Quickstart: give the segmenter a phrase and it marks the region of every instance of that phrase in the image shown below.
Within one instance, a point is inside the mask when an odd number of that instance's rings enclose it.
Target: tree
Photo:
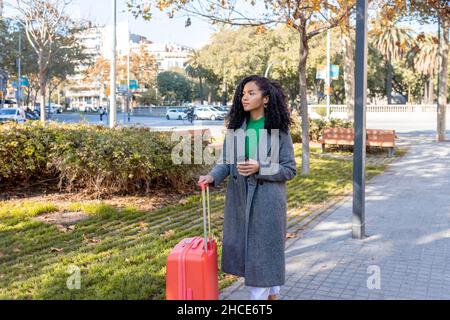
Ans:
[[[18,46],[19,32],[21,35],[21,70],[22,76],[26,76],[30,85],[23,91],[26,93],[25,103],[27,106],[30,102],[30,98],[33,91],[38,91],[40,87],[39,82],[35,80],[39,74],[39,70],[37,62],[38,56],[27,39],[26,32],[23,26],[10,19],[1,20],[0,34],[4,31],[4,36],[1,36],[0,44],[4,50],[1,50],[0,55],[1,64],[11,75],[12,81],[17,81],[17,59],[19,56]],[[62,38],[56,41],[55,46],[62,49],[56,51],[48,65],[46,82],[48,85],[50,95],[52,88],[58,87],[68,76],[74,74],[77,68],[80,64],[89,62],[89,56],[83,53],[84,48],[80,44],[76,43],[69,46],[66,45],[67,38]]]
[[[142,16],[147,19],[151,18],[152,12],[155,8],[166,12],[172,17],[176,11],[181,10],[189,14],[193,14],[207,19],[212,22],[237,26],[256,26],[259,30],[264,31],[269,27],[278,24],[284,24],[296,31],[300,44],[298,52],[299,60],[298,69],[299,73],[300,107],[302,120],[302,175],[308,175],[310,171],[309,150],[309,125],[307,99],[307,72],[306,68],[309,50],[308,43],[311,39],[325,31],[335,27],[341,23],[345,17],[349,15],[351,10],[354,5],[354,1],[338,0],[331,2],[319,0],[296,0],[290,1],[280,0],[264,1],[263,5],[258,7],[258,10],[250,10],[252,13],[247,13],[237,7],[237,2],[224,0],[212,0],[198,1],[194,4],[192,0],[146,0],[143,5],[134,5],[130,0],[129,7],[136,16]],[[331,19],[326,19],[325,10],[331,10]],[[256,7],[257,1],[250,1],[251,6]]]
[[[96,81],[102,83],[106,82],[109,80],[110,74],[110,62],[106,59],[105,58],[100,56],[96,59],[94,63],[85,70],[84,74],[87,80],[93,82],[91,81]]]
[[[107,83],[110,78],[110,62],[103,57],[98,57],[92,65],[85,69],[84,74],[85,77],[88,82],[98,83],[100,88],[100,95],[101,101],[105,96],[109,96],[109,86],[105,87],[105,83]]]
[[[397,20],[392,20],[392,17],[383,15],[381,12],[373,23],[372,35],[373,33],[375,37],[375,46],[385,58],[387,71],[386,78],[386,95],[388,104],[392,104],[392,90],[393,68],[393,63],[396,61],[400,61],[405,55],[411,46],[412,37],[410,36],[411,30],[407,28],[402,27],[397,24]]]
[[[350,22],[350,14],[345,16],[341,25],[341,44],[343,52],[344,62],[344,68],[343,72],[344,76],[344,83],[346,100],[347,110],[347,117],[349,121],[353,121],[354,117],[354,88],[355,84],[354,79],[355,65],[354,61],[355,61],[354,51],[355,43],[353,40],[353,31]],[[347,8],[354,3],[351,1],[343,1],[342,5]]]
[[[192,95],[192,86],[188,79],[183,75],[177,72],[169,71],[159,73],[157,79],[157,83],[158,89],[164,101],[171,103],[182,103],[191,99]]]
[[[67,37],[58,39],[55,43],[55,47],[61,48],[59,50],[55,51],[51,60],[48,65],[46,83],[48,83],[49,101],[50,102],[51,93],[54,89],[59,87],[69,76],[74,75],[78,72],[78,68],[82,65],[91,65],[91,56],[85,52],[85,48],[78,42],[72,43],[72,39]]]
[[[199,53],[197,50],[193,50],[193,51],[189,59],[185,64],[185,68],[186,72],[190,77],[199,79],[199,95],[201,103],[203,106],[204,96],[203,79],[205,78],[207,71],[201,64],[199,60]]]
[[[57,54],[62,50],[74,46],[77,42],[75,35],[81,30],[64,12],[68,4],[66,0],[21,0],[17,2],[16,10],[20,13],[16,20],[25,28],[27,38],[29,43],[37,55],[37,63],[39,70],[40,104],[40,112],[41,120],[45,125],[45,99],[46,85],[49,78],[49,68],[51,63]]]
[[[155,57],[149,53],[144,45],[139,45],[139,52],[132,52],[130,56],[130,72],[132,77],[137,80],[140,85],[146,88],[150,88],[155,86],[156,81],[157,69],[157,65]]]
[[[408,56],[409,63],[412,69],[416,71],[424,77],[426,82],[424,93],[424,103],[430,104],[433,103],[433,79],[438,70],[438,61],[439,41],[435,36],[420,34],[417,39],[415,44]]]
[[[423,21],[432,21],[440,23],[441,34],[439,38],[439,64],[438,75],[439,79],[438,88],[438,101],[437,124],[437,141],[445,141],[446,121],[446,111],[448,88],[447,90],[448,80],[449,33],[450,23],[450,5],[448,0],[409,0],[409,6],[406,5],[406,0],[404,0],[405,3],[402,9],[408,12],[412,16],[418,17]]]
[[[156,95],[156,90],[152,88],[146,91],[141,94],[139,94],[137,98],[137,102],[141,105],[147,106],[160,104],[159,103],[159,100]]]

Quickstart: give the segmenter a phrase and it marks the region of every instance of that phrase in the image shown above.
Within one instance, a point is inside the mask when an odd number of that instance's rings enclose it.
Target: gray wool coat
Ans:
[[[226,193],[223,232],[222,263],[221,267],[223,272],[239,276],[245,277],[245,285],[257,287],[267,287],[283,285],[285,281],[285,245],[287,202],[286,195],[286,181],[292,179],[296,174],[296,167],[292,139],[289,133],[278,130],[279,136],[279,143],[274,145],[279,151],[278,166],[274,166],[271,161],[259,164],[270,170],[260,171],[247,177],[240,175],[236,167],[237,153],[233,147],[234,157],[227,157],[227,136],[224,141],[221,157],[218,162],[208,174],[214,178],[213,186],[217,187],[229,176]],[[271,135],[276,134],[273,132],[260,139],[258,149],[266,141],[267,156],[271,151]],[[245,130],[247,125],[245,120],[240,129]],[[262,159],[257,155],[257,161]]]

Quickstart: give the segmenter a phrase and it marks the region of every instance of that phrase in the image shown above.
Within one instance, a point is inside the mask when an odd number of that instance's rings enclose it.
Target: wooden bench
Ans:
[[[324,128],[322,138],[320,142],[322,145],[322,152],[325,152],[325,144],[334,145],[354,145],[354,128]],[[371,146],[384,147],[389,149],[388,157],[394,156],[395,138],[395,130],[366,129],[366,146]]]

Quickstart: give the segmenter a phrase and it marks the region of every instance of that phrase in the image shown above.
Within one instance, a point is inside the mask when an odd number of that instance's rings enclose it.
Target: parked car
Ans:
[[[6,99],[3,101],[0,98],[0,108],[1,106],[2,101],[4,104],[4,107],[15,107],[17,103],[16,102],[16,101],[8,99]]]
[[[46,111],[52,113],[62,113],[62,106],[61,106],[57,104],[51,103],[48,105],[46,105]]]
[[[169,120],[173,119],[180,120],[186,118],[186,110],[182,109],[170,108],[172,109],[168,109],[166,113],[166,119]]]
[[[206,106],[200,106],[195,109],[194,114],[194,118],[197,119],[220,120],[224,120],[224,116],[217,110],[212,107]]]
[[[210,107],[213,108],[213,109],[218,111],[220,115],[224,118],[227,116],[229,111],[228,110],[226,107],[212,106]]]
[[[25,113],[22,109],[18,108],[3,108],[1,109],[0,110],[0,122],[15,121],[13,122],[22,123],[26,121]]]

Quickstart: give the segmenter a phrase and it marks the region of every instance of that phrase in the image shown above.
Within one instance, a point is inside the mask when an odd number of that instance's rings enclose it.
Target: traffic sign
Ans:
[[[27,77],[25,76],[23,77],[21,77],[21,81],[20,82],[21,86],[25,86],[27,87],[29,86],[29,82]],[[15,88],[19,87],[17,85],[17,81],[12,81],[12,86]]]
[[[138,81],[134,79],[132,80],[130,80],[129,87],[130,90],[137,90],[138,88]]]
[[[330,65],[330,78],[333,80],[337,80],[339,76],[339,66],[337,65]],[[318,66],[316,72],[316,79],[326,79],[326,66]]]

